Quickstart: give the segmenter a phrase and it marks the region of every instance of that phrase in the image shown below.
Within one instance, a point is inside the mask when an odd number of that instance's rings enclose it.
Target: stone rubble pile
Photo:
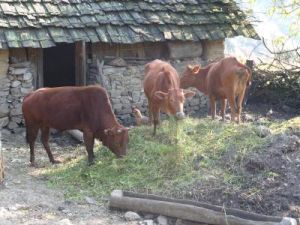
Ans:
[[[17,63],[9,65],[8,74],[9,83],[10,87],[9,94],[7,97],[7,103],[9,107],[9,118],[8,129],[13,130],[24,124],[24,120],[22,114],[22,105],[23,99],[26,95],[34,90],[33,83],[33,76],[31,70],[31,66],[30,62],[24,62],[20,63]]]

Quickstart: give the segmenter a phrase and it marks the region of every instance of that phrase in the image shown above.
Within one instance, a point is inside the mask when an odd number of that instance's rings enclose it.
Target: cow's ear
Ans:
[[[196,75],[194,74],[198,74],[201,68],[200,65],[197,65],[193,67],[191,71],[192,73],[192,74]]]
[[[193,91],[188,90],[184,90],[184,94],[185,98],[192,98],[196,93]]]
[[[155,93],[155,97],[159,99],[160,100],[165,100],[163,99],[167,98],[168,95],[169,94],[161,91],[156,91]]]

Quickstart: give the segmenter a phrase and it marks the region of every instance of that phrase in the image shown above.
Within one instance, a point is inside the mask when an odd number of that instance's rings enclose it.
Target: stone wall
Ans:
[[[7,50],[0,50],[0,128],[1,128],[7,125],[9,121],[9,105],[7,101],[7,96],[9,95],[10,83],[9,78],[8,80],[7,75],[9,56],[9,51]]]
[[[144,64],[140,65],[131,65],[115,66],[104,64],[97,64],[94,59],[89,65],[89,69],[88,84],[99,83],[108,90],[114,111],[118,118],[125,124],[132,124],[133,122],[132,106],[137,106],[143,114],[148,115],[147,108],[148,104],[143,90]],[[207,98],[197,91],[196,96],[190,100],[187,100],[185,107],[185,112],[192,115],[207,111]],[[169,62],[177,69],[179,74],[182,74],[187,64],[192,64],[201,63],[200,57],[193,60],[182,60],[184,61],[177,60]]]
[[[8,128],[13,130],[24,124],[22,113],[22,104],[24,96],[33,91],[34,90],[33,83],[33,78],[31,70],[31,62],[23,62],[21,63],[17,63],[9,65],[8,74],[8,78],[10,81],[10,89],[9,94],[7,97],[7,101],[9,105],[9,119]]]

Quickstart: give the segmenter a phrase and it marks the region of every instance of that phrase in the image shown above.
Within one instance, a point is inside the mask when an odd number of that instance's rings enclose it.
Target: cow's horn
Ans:
[[[119,129],[118,128],[117,133],[121,133],[122,131],[123,130]]]
[[[104,132],[105,135],[109,134],[108,133],[108,129],[105,129]]]

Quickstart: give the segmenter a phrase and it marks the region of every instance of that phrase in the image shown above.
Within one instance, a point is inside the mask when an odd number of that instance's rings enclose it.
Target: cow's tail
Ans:
[[[246,67],[241,67],[243,68],[239,68],[237,72],[237,74],[239,78],[239,79],[242,83],[246,83],[246,86],[249,86],[251,83],[251,71],[250,69]]]

